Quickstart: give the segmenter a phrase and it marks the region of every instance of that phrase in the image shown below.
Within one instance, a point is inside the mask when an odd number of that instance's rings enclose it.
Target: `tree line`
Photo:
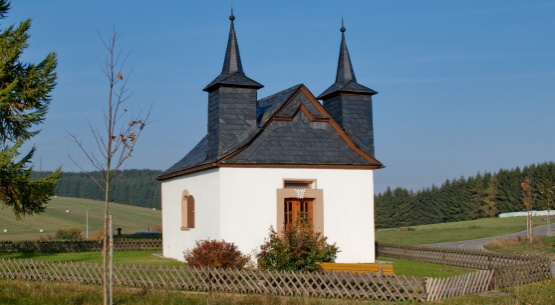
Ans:
[[[110,201],[125,204],[136,206],[160,209],[160,182],[156,181],[154,178],[163,172],[159,170],[141,169],[132,169],[128,170],[122,170],[117,172],[111,186]],[[57,196],[81,198],[99,200],[104,201],[104,193],[99,187],[86,173],[78,172],[63,172],[61,175],[57,184],[55,193]],[[52,172],[35,171],[32,178],[37,179],[48,175]],[[97,171],[89,172],[100,181],[102,178],[102,173]]]
[[[480,218],[495,217],[502,213],[520,211],[524,211],[522,183],[527,176],[532,177],[533,210],[546,210],[547,200],[541,193],[541,185],[546,181],[555,182],[555,163],[550,162],[507,170],[502,169],[494,173],[479,173],[472,177],[447,180],[440,186],[433,186],[417,191],[400,188],[387,188],[385,192],[375,195],[375,222],[376,228],[404,227],[425,224],[471,220]],[[146,169],[118,170],[110,196],[110,201],[130,205],[160,209],[160,182],[153,179],[163,171]],[[59,196],[103,200],[104,194],[87,174],[79,172],[63,172],[56,187],[56,195]],[[33,178],[37,179],[51,174],[51,172],[33,172]],[[99,172],[90,172],[97,177],[101,177]]]
[[[524,211],[522,183],[526,177],[531,177],[532,183],[533,210],[542,210],[547,208],[548,201],[541,193],[541,185],[547,182],[552,184],[555,180],[555,165],[553,161],[509,170],[502,169],[495,173],[479,173],[473,177],[447,180],[439,187],[434,185],[416,192],[402,188],[388,189],[384,192],[375,196],[375,222],[376,228],[382,228],[401,227],[426,224],[472,220],[480,218],[495,217],[502,213]]]

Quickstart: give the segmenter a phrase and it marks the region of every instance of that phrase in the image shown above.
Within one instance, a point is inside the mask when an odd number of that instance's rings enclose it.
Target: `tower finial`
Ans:
[[[231,13],[229,18],[231,21],[235,20],[235,17],[233,11],[233,1],[231,1]]]
[[[341,26],[340,30],[343,34],[346,30],[344,26],[344,22],[343,17],[342,15],[341,22]]]

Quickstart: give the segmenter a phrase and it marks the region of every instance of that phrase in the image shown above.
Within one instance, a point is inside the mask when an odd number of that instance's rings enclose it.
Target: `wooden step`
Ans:
[[[394,275],[394,270],[393,265],[389,264],[369,264],[347,263],[317,263],[322,267],[324,271],[333,272],[358,273],[372,273],[378,275]]]

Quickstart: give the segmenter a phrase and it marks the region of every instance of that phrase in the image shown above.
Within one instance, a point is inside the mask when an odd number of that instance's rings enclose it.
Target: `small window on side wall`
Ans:
[[[188,230],[195,227],[195,200],[193,196],[189,194],[187,190],[184,190],[182,195],[181,208],[181,230]]]

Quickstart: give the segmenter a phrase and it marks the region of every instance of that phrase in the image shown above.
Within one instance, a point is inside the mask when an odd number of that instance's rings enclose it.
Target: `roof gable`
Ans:
[[[291,87],[297,89],[293,92],[284,93],[282,97],[286,95],[290,97],[286,100],[282,99],[277,100],[273,108],[274,115],[265,122],[260,132],[246,146],[222,159],[223,163],[248,163],[327,164],[344,164],[383,167],[381,163],[358,147],[329,115],[308,89],[303,85]],[[277,98],[277,94],[269,98]]]
[[[284,103],[288,101],[297,91],[303,84],[299,84],[289,88],[267,97],[262,99],[258,101],[257,106],[257,118],[258,126],[261,127],[272,118],[277,111],[280,110]]]
[[[266,164],[338,164],[361,165],[369,165],[368,161],[351,149],[347,143],[333,129],[329,122],[316,120],[305,106],[301,105],[290,118],[272,119],[254,141],[235,155],[227,159],[223,163]]]
[[[285,102],[279,110],[275,113],[274,118],[283,118],[292,117],[298,111],[300,106],[304,106],[314,118],[322,119],[330,117],[325,110],[321,105],[314,97],[310,91],[303,85],[301,85],[288,101]]]

